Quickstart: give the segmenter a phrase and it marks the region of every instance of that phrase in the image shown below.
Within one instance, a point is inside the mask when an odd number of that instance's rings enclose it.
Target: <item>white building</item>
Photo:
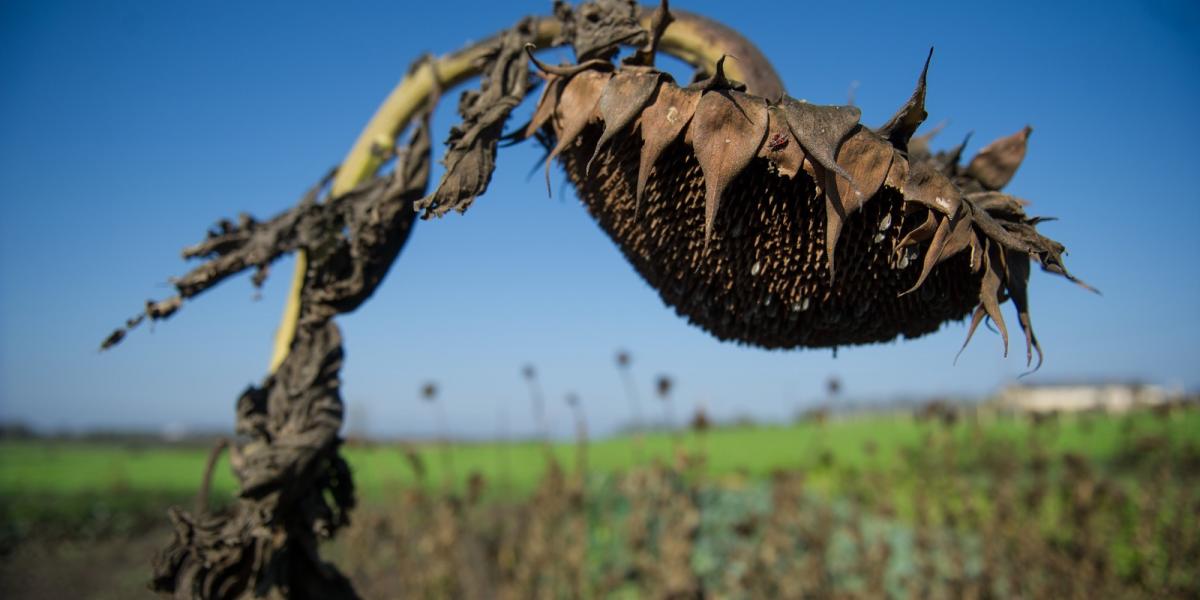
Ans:
[[[1110,383],[1076,383],[1025,385],[1011,385],[1001,390],[995,401],[995,406],[1000,410],[1008,412],[1034,413],[1100,411],[1115,413],[1121,413],[1132,409],[1150,407],[1172,401],[1178,394],[1169,392],[1161,386],[1138,383]]]

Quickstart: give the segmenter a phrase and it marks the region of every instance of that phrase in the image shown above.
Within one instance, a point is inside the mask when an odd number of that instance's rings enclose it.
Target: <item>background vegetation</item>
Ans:
[[[331,554],[368,597],[458,597],[488,590],[506,597],[696,597],[877,596],[945,597],[1190,596],[1200,591],[1200,412],[1184,405],[1121,415],[1090,414],[1043,417],[1005,416],[934,403],[912,412],[836,417],[815,410],[790,426],[707,427],[701,418],[685,433],[658,432],[579,443],[351,443],[347,451],[359,488],[360,505],[350,530],[329,544]],[[192,503],[209,449],[200,444],[18,440],[0,443],[0,516],[4,554],[19,560],[30,546],[162,538],[165,506]],[[236,487],[227,468],[217,466],[211,500],[228,502]],[[135,591],[147,557],[140,554],[115,571]]]

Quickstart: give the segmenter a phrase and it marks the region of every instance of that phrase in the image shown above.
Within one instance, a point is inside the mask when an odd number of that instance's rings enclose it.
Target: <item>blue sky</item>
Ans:
[[[280,262],[258,301],[247,277],[229,281],[163,324],[137,331],[113,352],[97,353],[98,342],[146,299],[169,296],[168,277],[187,270],[178,253],[217,219],[245,210],[264,218],[287,206],[344,153],[379,102],[420,52],[446,53],[531,13],[547,13],[550,2],[416,2],[108,2],[7,0],[0,7],[0,166],[0,418],[51,428],[194,426],[228,428],[237,393],[263,375],[292,263]],[[814,102],[843,103],[853,81],[865,123],[880,124],[908,97],[929,45],[937,47],[929,78],[929,123],[950,122],[936,144],[951,146],[973,131],[967,154],[1030,123],[1035,129],[1026,161],[1008,191],[1033,200],[1032,212],[1061,218],[1042,229],[1068,246],[1071,270],[1105,292],[1098,298],[1047,274],[1032,274],[1033,320],[1048,357],[1036,379],[1135,378],[1191,388],[1200,386],[1200,196],[1194,178],[1200,155],[1200,9],[1188,2],[1110,3],[789,3],[680,1],[675,5],[722,20],[756,41],[775,64],[791,94]],[[450,423],[459,435],[492,435],[505,419],[514,433],[533,430],[519,366],[532,361],[542,374],[556,428],[569,430],[563,394],[578,392],[595,428],[612,428],[630,414],[612,360],[616,348],[629,348],[649,414],[658,414],[648,395],[654,375],[667,372],[677,379],[677,415],[703,402],[714,414],[782,418],[819,398],[829,375],[841,377],[847,397],[989,392],[1024,371],[1022,351],[1002,359],[999,337],[982,332],[954,365],[966,328],[957,322],[917,341],[829,351],[768,352],[718,342],[674,315],[621,257],[555,173],[555,197],[527,175],[539,151],[518,146],[503,153],[490,190],[465,214],[421,223],[382,288],[362,310],[341,319],[348,354],[343,389],[354,422],[372,435],[421,434],[434,430],[433,416],[415,398],[421,381],[439,380]],[[439,141],[453,121],[452,101],[435,118]]]

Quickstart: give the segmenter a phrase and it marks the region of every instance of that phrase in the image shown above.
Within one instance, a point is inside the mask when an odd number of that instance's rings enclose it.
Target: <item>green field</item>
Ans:
[[[970,472],[988,451],[1026,455],[1036,448],[1051,455],[1078,454],[1105,468],[1120,470],[1133,438],[1151,436],[1179,450],[1200,447],[1200,411],[1182,411],[1165,418],[1146,413],[1123,416],[1086,415],[1063,418],[1039,427],[1027,419],[986,416],[962,419],[950,428],[938,422],[921,422],[906,414],[858,416],[790,425],[715,429],[702,434],[647,434],[641,442],[629,436],[597,440],[587,444],[588,476],[594,478],[634,467],[640,444],[641,463],[670,460],[676,445],[691,453],[705,455],[704,474],[717,482],[760,479],[777,469],[805,469],[814,488],[837,495],[841,473],[868,470],[903,473],[933,439],[958,448],[951,460],[958,469]],[[35,441],[0,442],[0,512],[6,536],[57,530],[105,532],[130,527],[172,503],[190,503],[199,485],[208,450],[197,446]],[[387,504],[399,490],[417,481],[408,453],[419,455],[427,473],[427,485],[445,484],[447,464],[453,470],[456,488],[472,473],[481,473],[488,483],[489,495],[521,495],[534,487],[544,473],[546,452],[539,442],[514,443],[457,443],[444,450],[439,444],[374,444],[349,446],[344,451],[354,470],[360,498],[364,504]],[[213,477],[213,501],[232,498],[237,486],[224,462]],[[565,442],[551,445],[551,452],[568,471],[576,465],[577,444]]]
[[[662,596],[671,585],[698,586],[724,597],[777,597],[788,584],[855,597],[958,597],[968,592],[1053,598],[1083,591],[1094,597],[1196,597],[1200,544],[1200,410],[1183,408],[1123,415],[1084,414],[1040,421],[961,411],[954,420],[916,419],[910,414],[873,414],[776,426],[717,428],[706,432],[613,437],[587,443],[350,444],[343,450],[355,473],[360,505],[347,527],[323,548],[368,597],[391,597],[403,589],[418,597],[469,596],[467,574],[486,574],[490,586],[513,597],[568,596],[572,585],[583,585],[598,597]],[[143,594],[150,557],[166,540],[168,506],[193,504],[209,450],[199,444],[31,440],[0,443],[0,592],[11,597],[102,591],[117,599]],[[211,503],[230,503],[237,490],[226,461],[215,472]],[[548,456],[569,474],[566,478],[547,468]],[[575,476],[583,457],[587,477]]]

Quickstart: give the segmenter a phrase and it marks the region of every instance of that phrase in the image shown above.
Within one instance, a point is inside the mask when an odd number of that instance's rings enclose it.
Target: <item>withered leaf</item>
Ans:
[[[1033,367],[1031,372],[1039,369],[1043,361],[1043,353],[1032,327],[1029,309],[1027,289],[1030,270],[1030,259],[1028,254],[1010,250],[1006,250],[1006,285],[1009,296],[1017,309],[1020,325],[1025,336],[1027,359],[1027,367],[1032,364],[1033,351],[1036,350],[1038,357],[1037,365]]]
[[[579,5],[576,11],[565,11],[570,18],[570,40],[579,62],[591,59],[607,59],[616,53],[621,44],[639,46],[645,44],[648,38],[648,34],[638,21],[639,7],[637,3],[627,0],[593,0]]]
[[[888,143],[860,125],[841,145],[837,152],[837,161],[858,185],[857,190],[852,186],[851,179],[834,177],[830,171],[826,179],[826,245],[827,259],[831,280],[835,274],[835,250],[845,220],[860,209],[881,187],[889,172],[895,151]]]
[[[971,247],[977,238],[973,220],[967,213],[953,220],[949,233],[937,259],[935,265],[944,261]]]
[[[935,211],[925,210],[926,217],[923,222],[903,236],[897,245],[897,251],[901,250],[909,246],[929,240],[937,229],[938,223]]]
[[[604,87],[599,100],[598,109],[604,124],[604,131],[596,144],[593,159],[617,133],[621,132],[635,120],[650,101],[664,75],[660,73],[649,73],[622,71],[615,74]],[[590,160],[586,171],[590,172]]]
[[[1004,267],[1003,249],[997,243],[985,242],[984,260],[984,274],[981,282],[980,295],[980,303],[997,327],[1001,334],[1004,347],[1004,357],[1008,352],[1008,334],[999,304],[1003,300],[1001,287],[1002,283],[1001,273]]]
[[[878,129],[877,133],[886,139],[896,148],[902,151],[907,151],[909,140],[927,117],[927,113],[925,109],[926,83],[928,70],[933,51],[931,48],[919,77],[916,88],[910,98],[889,121]]]
[[[966,170],[966,175],[978,181],[984,189],[994,191],[1002,189],[1013,177],[1025,157],[1028,138],[1033,129],[1027,125],[1024,129],[1012,135],[996,140],[981,150],[971,161]]]
[[[643,47],[639,48],[635,54],[624,59],[624,64],[631,65],[653,66],[659,43],[666,29],[675,19],[670,13],[668,0],[661,0],[660,5],[651,16],[648,42]]]
[[[974,222],[969,212],[965,212],[957,218],[944,217],[939,223],[924,257],[921,273],[913,287],[901,294],[902,296],[916,290],[923,284],[933,268],[948,259],[969,248],[974,252],[974,248],[977,243],[977,235],[973,226]],[[977,256],[973,252],[972,261]]]
[[[925,206],[951,217],[957,216],[961,208],[962,195],[957,187],[944,175],[938,171],[927,162],[909,163],[908,177],[904,187],[904,198],[906,202],[914,202]]]
[[[929,245],[925,252],[922,268],[917,280],[912,287],[898,296],[904,296],[920,288],[934,267],[937,263],[951,230],[951,217],[938,217],[938,223]]]
[[[836,246],[841,234],[842,227],[848,215],[846,208],[838,196],[836,177],[831,171],[824,171],[826,180],[825,191],[826,235],[825,239],[826,247],[826,259],[831,284],[836,278],[836,266],[835,262]]]
[[[954,177],[959,174],[960,170],[959,164],[964,150],[972,136],[972,132],[968,132],[961,143],[947,151],[940,151],[932,159],[938,170],[948,177]]]
[[[754,158],[765,137],[767,129],[767,106],[763,99],[733,91],[713,91],[702,94],[689,129],[696,158],[704,174],[706,192],[705,205],[705,244],[711,239],[716,215],[725,189]]]
[[[1022,230],[1025,234],[1015,233],[1007,229],[989,213],[985,211],[975,210],[975,221],[981,232],[992,240],[1008,249],[1018,250],[1027,253],[1035,252],[1036,248],[1030,241],[1040,236],[1030,227],[1017,227],[1018,230]]]
[[[601,93],[612,74],[588,70],[571,77],[564,86],[554,113],[558,135],[557,143],[546,159],[546,180],[548,194],[550,190],[549,170],[552,160],[574,141],[589,123],[598,116],[597,107]]]
[[[676,140],[693,117],[701,96],[700,92],[679,87],[669,82],[664,82],[659,85],[653,102],[642,112],[640,128],[643,141],[636,190],[636,202],[640,204],[651,169],[666,148]]]
[[[423,218],[442,215],[451,210],[465,211],[475,199],[487,189],[495,166],[495,155],[504,125],[513,109],[523,101],[530,85],[528,69],[524,59],[525,47],[533,33],[528,20],[505,32],[494,41],[481,69],[483,73],[479,90],[463,92],[458,109],[463,121],[451,129],[443,162],[446,167],[441,180],[434,192],[417,203],[416,208],[424,211]]]
[[[965,350],[982,320],[986,315],[985,309],[981,306],[977,306],[973,312],[966,337],[954,359],[955,364]]]
[[[893,150],[893,156],[883,184],[892,189],[899,191],[903,194],[908,176],[909,168],[909,162],[899,151]]]
[[[793,134],[806,152],[808,157],[825,169],[833,172],[850,181],[851,185],[856,185],[851,176],[835,160],[837,149],[845,138],[857,127],[861,112],[856,106],[816,105],[785,97],[779,106],[784,115]]]
[[[554,115],[566,79],[555,75],[546,75],[546,82],[534,112],[524,132],[523,137],[528,138],[534,136]]]
[[[967,194],[964,199],[974,204],[977,209],[1015,220],[1023,220],[1025,216],[1023,208],[1028,205],[1028,201],[1009,195],[998,192],[976,192],[978,193]]]
[[[854,191],[848,179],[837,180],[836,191],[847,214],[852,214],[878,191],[888,174],[895,153],[892,147],[865,128],[860,127],[843,142],[837,152],[836,160],[858,185],[858,189]]]

